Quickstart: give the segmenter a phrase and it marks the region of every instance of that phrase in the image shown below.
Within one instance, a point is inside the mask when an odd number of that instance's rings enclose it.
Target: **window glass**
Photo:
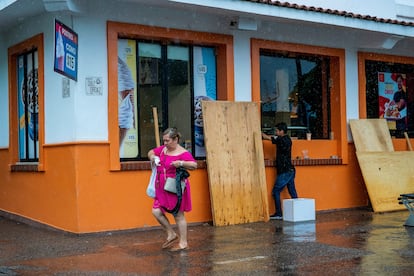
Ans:
[[[17,74],[18,100],[18,111],[19,133],[18,131],[19,139],[19,159],[23,162],[29,162],[38,161],[39,155],[39,132],[38,121],[39,115],[38,92],[38,54],[36,49],[18,56],[17,61],[17,66],[18,70]]]
[[[330,130],[330,110],[329,75],[329,58],[320,56],[310,55],[301,55],[293,53],[280,53],[261,51],[260,58],[260,65],[261,109],[262,129],[269,133],[273,133],[275,124],[282,122],[286,122],[289,127],[289,134],[300,139],[305,139],[307,131],[312,133],[312,139],[328,139]]]
[[[138,97],[138,109],[139,149],[139,157],[145,158],[148,151],[156,145],[155,138],[155,128],[153,114],[153,107],[157,109],[159,131],[163,130],[164,122],[165,107],[163,104],[163,93],[166,89],[163,89],[163,72],[162,49],[161,45],[157,43],[150,43],[138,42],[138,72],[139,76]]]
[[[216,100],[216,64],[214,48],[183,45],[166,45],[165,43],[118,39],[118,86],[119,90],[118,111],[118,117],[120,133],[120,156],[122,161],[147,159],[147,152],[156,145],[155,136],[155,126],[153,112],[153,108],[156,107],[158,118],[158,129],[160,133],[168,127],[177,127],[183,136],[181,142],[184,147],[193,152],[196,157],[205,157],[203,130],[201,110],[201,100]]]
[[[414,65],[374,61],[366,61],[365,65],[366,71],[366,102],[367,118],[386,118],[391,135],[398,137],[404,137],[404,132],[407,132],[412,137],[414,133]]]
[[[182,142],[188,141],[191,144],[192,136],[191,120],[192,116],[192,97],[190,81],[190,72],[189,47],[177,46],[167,46],[167,72],[168,84],[167,88],[168,94],[167,93],[168,98],[166,101],[168,104],[167,108],[168,110],[168,125],[176,127],[182,135]],[[164,130],[167,126],[163,126]]]

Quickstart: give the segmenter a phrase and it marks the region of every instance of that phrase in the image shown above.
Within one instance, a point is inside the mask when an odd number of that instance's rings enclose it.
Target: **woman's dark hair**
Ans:
[[[287,124],[283,122],[281,122],[275,125],[277,126],[274,127],[277,127],[275,128],[281,131],[284,131],[284,133],[287,133],[288,127],[287,129]]]
[[[163,136],[166,135],[172,139],[178,138],[178,141],[180,141],[181,135],[177,130],[177,128],[173,127],[169,128],[168,127],[165,131],[164,129]]]

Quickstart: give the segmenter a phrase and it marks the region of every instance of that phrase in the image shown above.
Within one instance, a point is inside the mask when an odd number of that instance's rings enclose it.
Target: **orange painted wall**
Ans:
[[[11,149],[0,149],[0,210],[21,216],[63,230],[76,233],[82,233],[159,226],[151,214],[152,200],[146,196],[145,191],[151,170],[140,170],[122,171],[119,160],[117,139],[118,135],[116,100],[109,98],[108,103],[109,117],[109,141],[105,143],[77,143],[46,145],[41,146],[41,172],[10,172],[10,164],[14,162],[16,152]],[[339,140],[293,140],[292,157],[302,156],[302,150],[307,149],[311,158],[328,158],[333,154],[342,154],[346,161],[344,165],[314,166],[297,166],[296,186],[300,197],[316,198],[316,210],[350,208],[368,205],[368,197],[355,154],[354,146],[346,142],[346,125],[344,118],[336,119],[338,123],[335,137]],[[194,41],[200,44],[220,41],[218,47],[223,59],[220,58],[222,74],[218,84],[220,100],[234,100],[233,67],[233,42],[230,36],[203,35],[199,33],[141,26],[129,24],[108,23],[108,83],[110,91],[117,90],[116,67],[116,44],[118,35],[146,38],[154,34],[164,39],[185,35],[184,40],[188,42]],[[193,211],[185,215],[189,223],[212,221],[207,169],[203,168],[191,172]],[[338,114],[344,114],[345,97],[344,77],[342,72],[334,81],[335,91],[343,91],[337,95],[338,103]],[[274,210],[271,192],[276,175],[274,167],[266,167],[266,176],[271,214]],[[264,151],[265,159],[273,160],[275,156],[274,145],[264,140]],[[404,139],[393,139],[396,150],[407,150]],[[343,72],[344,51],[333,49],[331,53],[339,56],[338,61]],[[292,45],[271,42],[274,48],[290,47]],[[257,86],[253,85],[253,100],[258,101]],[[317,51],[302,46],[294,49],[300,51]],[[281,198],[289,198],[288,193],[284,191]],[[260,47],[267,41],[260,41],[255,47]],[[253,74],[253,81],[259,74]],[[252,63],[257,67],[257,60]]]
[[[308,151],[308,156],[311,158],[330,158],[333,153],[335,153],[339,142],[335,140],[313,140],[309,141],[305,140],[292,140],[292,159],[303,159],[303,151],[306,150]],[[276,152],[275,145],[272,144],[271,141],[266,140],[263,141],[264,151],[264,158],[268,160],[274,160]]]
[[[348,147],[349,153],[349,164],[343,165],[307,166],[296,166],[296,177],[295,182],[298,196],[304,198],[311,198],[315,199],[315,207],[317,211],[359,207],[368,205],[368,196],[356,157],[354,145],[349,143]],[[274,213],[274,201],[271,195],[271,191],[276,177],[276,170],[272,167],[266,167],[266,176],[269,195],[269,205],[270,213]],[[272,145],[270,141],[264,141],[264,147],[265,159],[271,160],[275,160],[275,145]],[[312,158],[312,152],[325,153],[329,153],[329,149],[324,149],[318,146],[321,141],[310,141],[308,147]],[[297,155],[293,154],[299,150],[296,142],[303,142],[301,141],[293,141],[292,152],[292,159]],[[286,188],[281,194],[282,199],[290,198]],[[317,142],[311,146],[312,142]]]
[[[64,147],[54,149],[48,156],[48,162],[50,165],[48,172],[11,172],[9,169],[9,150],[0,150],[0,209],[7,212],[64,230],[76,232],[77,228],[77,202],[75,181],[76,177],[74,161],[73,163],[74,152],[72,148]]]
[[[45,165],[47,170],[43,172],[9,172],[8,167],[8,150],[0,150],[0,210],[16,215],[59,229],[76,233],[83,233],[149,227],[159,225],[151,214],[152,200],[145,193],[151,170],[115,172],[109,171],[109,147],[107,143],[97,144],[69,144],[53,145],[45,147]],[[191,172],[190,180],[192,189],[193,211],[186,216],[189,223],[211,221],[210,202],[206,170],[196,170]]]
[[[109,229],[113,230],[149,227],[158,225],[157,221],[153,218],[151,211],[152,205],[152,199],[146,195],[146,189],[151,171],[149,170],[140,170],[116,172],[109,172],[109,149],[108,145],[95,146],[86,145],[79,147],[77,161],[77,168],[78,181],[77,185],[79,213],[79,232],[91,232],[102,231],[102,229]],[[206,171],[204,170],[190,171],[190,181],[193,206],[193,211],[188,213],[186,217],[189,223],[209,221],[212,219],[210,209],[210,202]]]
[[[53,145],[45,148],[47,171],[33,173],[23,172],[19,173],[7,171],[7,150],[0,150],[0,164],[2,179],[0,186],[0,209],[63,230],[76,233],[83,233],[149,227],[158,225],[151,213],[152,200],[146,196],[145,192],[150,170],[114,172],[109,170],[109,148],[107,143],[90,144]],[[348,165],[312,166],[297,166],[296,186],[300,197],[316,198],[316,210],[338,209],[368,205],[368,198],[358,165],[355,158],[353,144],[349,148],[350,161]],[[191,172],[191,182],[193,210],[186,215],[189,223],[212,221],[207,173],[207,169],[199,169]],[[266,167],[266,176],[268,189],[270,212],[274,211],[271,190],[276,176],[274,167]],[[274,153],[274,147],[265,143],[264,147],[266,156]],[[281,198],[290,198],[285,190]]]
[[[8,167],[8,150],[4,149],[0,150],[0,209],[56,228],[71,232],[82,233],[124,229],[139,228],[158,225],[151,213],[152,200],[146,196],[145,192],[150,170],[114,172],[109,171],[109,146],[105,143],[89,144],[50,145],[45,148],[46,172],[9,172]],[[349,144],[349,165],[311,166],[297,166],[296,184],[299,197],[315,198],[317,210],[349,208],[368,205],[368,197],[356,158],[353,144]],[[199,169],[191,172],[191,180],[193,211],[186,215],[189,223],[212,221],[207,173],[206,169]],[[266,167],[266,175],[270,213],[274,212],[274,207],[271,192],[276,175],[274,167]],[[265,158],[273,161],[275,152],[274,146],[268,141],[264,141]],[[408,150],[405,139],[393,139],[395,150]],[[282,191],[282,198],[289,198],[287,191]],[[293,152],[296,146],[294,141]]]
[[[109,146],[105,143],[91,144],[50,145],[45,148],[46,172],[9,172],[8,167],[8,150],[0,149],[0,209],[56,228],[75,233],[83,233],[149,227],[158,225],[151,213],[152,200],[146,196],[145,192],[150,170],[115,172],[109,171]],[[349,165],[311,166],[297,166],[296,185],[299,197],[314,198],[316,203],[316,211],[368,206],[368,196],[355,155],[355,147],[349,143]],[[193,211],[186,214],[189,223],[212,221],[207,173],[207,169],[199,169],[191,172],[191,180]],[[276,175],[274,167],[266,167],[266,177],[268,190],[269,212],[273,213],[274,207],[271,192]],[[275,147],[268,141],[264,141],[265,158],[274,160]],[[395,150],[408,150],[405,139],[393,139]],[[289,198],[287,191],[282,191],[282,199]],[[293,152],[296,146],[294,141]]]

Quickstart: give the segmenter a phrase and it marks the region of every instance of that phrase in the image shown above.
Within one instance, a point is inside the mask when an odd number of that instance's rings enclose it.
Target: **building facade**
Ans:
[[[396,151],[408,149],[402,132],[412,133],[414,129],[414,53],[411,48],[414,41],[414,4],[404,0],[364,1],[323,1],[297,0],[289,2],[270,1],[168,0],[111,0],[99,1],[11,0],[0,3],[0,207],[3,215],[33,221],[69,232],[84,233],[150,227],[158,224],[151,214],[152,201],[145,193],[151,170],[145,154],[155,145],[154,124],[154,106],[157,113],[159,130],[176,125],[184,136],[183,145],[193,152],[200,167],[191,173],[193,209],[187,216],[189,223],[212,221],[200,104],[201,100],[240,101],[257,102],[260,107],[262,130],[269,133],[278,121],[288,122],[293,140],[292,156],[297,169],[296,185],[300,197],[315,198],[317,211],[368,206],[369,201],[357,160],[347,121],[357,118],[386,118]],[[269,202],[273,202],[270,194],[276,174],[273,165],[275,146],[263,141]],[[306,133],[311,133],[311,140],[306,140]]]

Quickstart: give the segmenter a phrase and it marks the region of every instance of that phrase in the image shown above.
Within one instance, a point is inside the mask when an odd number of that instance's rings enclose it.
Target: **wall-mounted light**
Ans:
[[[240,29],[238,30],[243,30],[256,31],[258,27],[258,23],[256,19],[243,17],[238,17],[236,18],[231,20],[230,23],[230,27]]]
[[[67,0],[43,0],[43,1],[46,11],[50,12],[61,11],[81,12],[83,11],[83,7],[80,5],[79,1]]]
[[[393,35],[385,39],[381,46],[382,48],[387,49],[391,49],[401,40],[405,38],[404,36]]]

